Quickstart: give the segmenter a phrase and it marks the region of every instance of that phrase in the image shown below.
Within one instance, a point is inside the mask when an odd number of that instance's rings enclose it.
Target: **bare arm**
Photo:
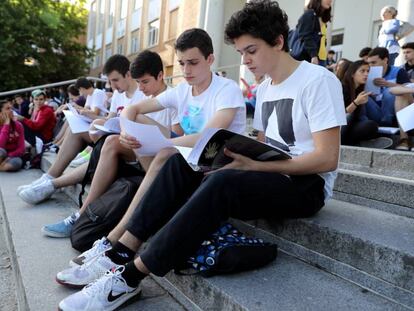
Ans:
[[[397,86],[390,88],[390,93],[394,95],[401,95],[410,94],[414,94],[414,88],[407,87],[401,86]]]

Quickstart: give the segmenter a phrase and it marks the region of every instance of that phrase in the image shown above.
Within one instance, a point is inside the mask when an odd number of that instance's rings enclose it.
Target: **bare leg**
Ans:
[[[48,170],[48,174],[55,178],[61,176],[63,172],[80,151],[85,147],[86,143],[91,143],[88,133],[84,133],[74,134],[70,132],[66,137],[62,145],[55,161],[52,165],[50,169]]]
[[[175,148],[167,148],[160,151],[156,156],[149,167],[145,176],[139,188],[127,210],[127,211],[119,223],[109,234],[107,238],[113,243],[117,242],[125,232],[125,226],[128,222],[131,216],[135,210],[142,198],[149,188],[157,175],[164,164],[170,157],[178,152]]]
[[[91,185],[89,193],[85,200],[83,205],[80,210],[80,213],[83,213],[87,206],[106,191],[111,184],[115,181],[118,170],[118,161],[120,157],[128,161],[135,161],[135,155],[133,151],[122,146],[119,141],[119,135],[112,135],[107,138],[102,148],[101,153]]]
[[[52,180],[53,186],[57,189],[68,186],[78,183],[82,182],[83,179],[86,173],[87,168],[89,163],[85,163],[74,169],[68,173],[61,176],[57,178]]]
[[[53,141],[53,143],[57,145],[62,142],[68,128],[68,123],[69,122],[65,121],[60,130]]]

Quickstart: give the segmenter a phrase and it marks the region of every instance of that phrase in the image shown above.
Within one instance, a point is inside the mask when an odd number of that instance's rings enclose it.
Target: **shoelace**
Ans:
[[[75,222],[77,218],[75,215],[76,214],[73,214],[64,219],[64,224],[67,225],[73,225]]]
[[[96,256],[98,256],[107,251],[107,245],[109,242],[105,237],[101,239],[94,242],[93,247],[81,255],[82,256],[87,260]]]
[[[96,297],[102,294],[106,295],[113,287],[114,283],[121,282],[126,287],[128,287],[125,280],[122,278],[121,274],[124,272],[125,268],[124,266],[118,266],[117,268],[112,270],[108,270],[102,277],[96,280],[88,285],[83,289],[84,293],[90,296]]]

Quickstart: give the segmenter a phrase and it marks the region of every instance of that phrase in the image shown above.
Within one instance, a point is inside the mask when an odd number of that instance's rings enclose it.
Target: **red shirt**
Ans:
[[[37,111],[33,113],[31,119],[24,118],[23,122],[25,125],[34,131],[38,132],[42,135],[45,142],[52,140],[53,136],[53,131],[56,124],[56,118],[52,107],[46,105],[42,105]]]
[[[8,157],[19,157],[23,155],[25,150],[24,131],[22,124],[18,121],[14,121],[14,125],[8,124],[0,125],[0,148],[6,149]]]

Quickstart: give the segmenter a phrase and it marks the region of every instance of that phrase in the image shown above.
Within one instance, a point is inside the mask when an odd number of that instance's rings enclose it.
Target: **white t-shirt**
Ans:
[[[346,124],[343,96],[341,84],[334,74],[322,67],[303,61],[297,69],[284,81],[277,85],[272,85],[269,77],[259,87],[257,93],[257,99],[253,127],[258,130],[264,132],[268,143],[272,143],[272,140],[276,140],[289,146],[292,156],[296,156],[314,151],[314,143],[312,137],[312,133]],[[324,194],[326,200],[332,195],[332,190],[336,175],[336,171],[318,174],[325,180]]]
[[[118,117],[122,110],[132,104],[136,104],[145,99],[149,98],[142,92],[137,88],[132,97],[128,99],[126,92],[119,93],[116,89],[113,94],[111,103],[110,112],[116,113]],[[171,130],[171,125],[179,123],[177,116],[178,114],[176,109],[170,108],[172,109],[165,109],[158,112],[152,112],[145,115]],[[169,89],[170,87],[166,88]]]
[[[95,108],[99,108],[99,115],[102,116],[106,114],[107,108],[106,110],[105,105],[106,95],[104,90],[98,89],[95,88],[92,94],[93,95],[88,95],[86,99],[85,105],[84,107],[94,111]]]
[[[219,110],[231,108],[238,108],[235,116],[231,124],[228,129],[234,132],[243,133],[245,129],[246,119],[246,114],[244,101],[242,93],[239,87],[234,81],[212,74],[212,80],[208,88],[202,94],[195,96],[192,95],[192,86],[185,82],[181,83],[174,89],[168,90],[157,96],[158,101],[164,108],[174,108],[178,110],[180,124],[186,135],[200,133],[204,128],[206,124],[213,116]]]
[[[127,92],[123,92],[121,93],[116,90],[113,93],[111,100],[110,113],[116,113],[118,117],[122,110],[132,104],[135,104],[147,98],[144,94],[144,93],[140,91],[137,86],[137,88],[131,98],[127,97]]]

